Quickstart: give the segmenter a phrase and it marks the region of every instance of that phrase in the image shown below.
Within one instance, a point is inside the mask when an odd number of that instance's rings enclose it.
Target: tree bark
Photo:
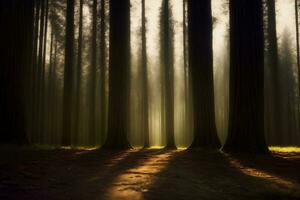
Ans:
[[[89,102],[90,100],[89,111],[89,136],[91,146],[96,144],[96,129],[95,122],[96,112],[95,114],[96,108],[96,102],[95,104],[96,98],[96,89],[95,91],[96,83],[96,76],[97,56],[97,0],[93,0],[92,22],[92,50],[91,55],[92,53],[91,60],[90,81]]]
[[[171,17],[172,16],[171,11],[169,0],[162,0],[161,21],[161,62],[163,70],[163,80],[162,84],[164,84],[164,88],[162,92],[163,100],[162,98],[163,106],[162,112],[163,114],[163,120],[165,128],[166,136],[166,148],[176,148],[175,142],[174,129],[174,80],[173,57],[173,33]]]
[[[271,92],[272,100],[271,106],[270,117],[271,123],[270,132],[266,134],[269,136],[269,144],[274,145],[279,145],[280,143],[277,137],[283,133],[281,115],[280,109],[281,105],[280,85],[278,69],[279,65],[277,35],[276,21],[276,17],[275,0],[267,0],[268,18],[268,25],[267,29],[268,41],[268,46],[267,50],[268,54],[268,63],[270,68],[271,76]]]
[[[73,73],[74,61],[74,0],[67,0],[66,23],[66,29],[65,52],[65,57],[64,76],[64,80],[63,103],[63,122],[62,145],[65,146],[70,146],[71,144],[71,135],[72,129],[71,125],[72,113],[72,100],[73,82],[72,77]]]
[[[299,41],[299,9],[298,0],[295,0],[295,17],[296,21],[295,19],[296,27],[296,44],[297,60],[298,76],[298,86],[299,96],[299,100],[297,101],[300,101],[300,49],[299,44],[300,46]],[[300,111],[299,112],[300,114]],[[300,126],[300,123],[299,124]]]
[[[204,147],[209,148],[220,148],[220,143],[217,134],[215,119],[214,94],[213,69],[212,31],[212,25],[211,2],[210,0],[204,0],[200,1],[196,0],[189,0],[189,18],[188,16],[189,24],[189,61],[191,72],[192,86],[193,90],[194,124],[194,140],[190,148]]]
[[[105,10],[106,12],[105,5],[105,0],[101,0],[100,17],[100,109],[101,107],[100,113],[101,133],[101,141],[99,142],[103,143],[104,138],[106,134],[107,120],[107,105],[106,84],[106,48],[106,29]]]
[[[264,81],[264,38],[263,25],[262,0],[230,0],[230,86],[230,106],[229,127],[229,131],[227,139],[223,148],[224,151],[233,152],[264,153],[268,152],[264,136]]]
[[[77,65],[77,71],[76,78],[77,82],[76,89],[76,95],[75,110],[76,108],[75,115],[75,139],[75,144],[78,145],[79,143],[79,132],[80,112],[80,99],[81,83],[82,63],[82,48],[83,32],[82,28],[83,24],[83,0],[80,0],[79,5],[79,24],[78,46]]]
[[[142,129],[144,136],[144,147],[146,148],[150,146],[149,139],[149,126],[148,111],[149,107],[148,100],[148,82],[147,63],[147,51],[146,28],[146,24],[145,5],[145,0],[142,0],[142,26],[141,30],[142,36],[142,67],[141,65],[142,71],[141,73],[142,77],[142,125]]]
[[[128,110],[127,111],[128,103],[128,84],[130,56],[130,0],[110,0],[110,31],[109,76],[109,99],[108,122],[108,131],[106,141],[102,148],[113,149],[124,149],[131,148],[127,138]]]

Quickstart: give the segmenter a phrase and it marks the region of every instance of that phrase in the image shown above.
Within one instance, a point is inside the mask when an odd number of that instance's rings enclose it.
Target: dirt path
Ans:
[[[0,199],[26,199],[30,200],[41,199],[105,199],[109,200],[118,199],[134,200],[139,199],[230,199],[241,199],[300,199],[300,153],[275,153],[271,156],[248,156],[230,155],[219,152],[194,151],[134,150],[116,152],[96,150],[92,151],[66,150],[54,150],[50,151],[26,149],[18,150],[0,149]]]

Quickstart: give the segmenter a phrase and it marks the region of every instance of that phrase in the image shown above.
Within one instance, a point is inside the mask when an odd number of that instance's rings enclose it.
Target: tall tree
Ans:
[[[75,139],[75,144],[78,144],[79,137],[79,133],[80,109],[80,94],[81,82],[82,64],[82,49],[83,31],[82,29],[83,25],[83,0],[80,0],[79,5],[79,21],[78,40],[78,47],[77,64],[76,79],[77,83],[76,88],[76,95],[75,110],[76,108],[75,115],[75,132],[76,130]]]
[[[109,98],[108,121],[108,131],[106,140],[103,148],[122,149],[130,148],[127,136],[127,122],[128,114],[127,116],[128,98],[128,84],[130,56],[130,0],[110,0],[110,32],[109,65]]]
[[[106,91],[106,41],[106,28],[105,11],[106,13],[105,4],[106,0],[101,0],[100,17],[100,106],[101,110],[100,111],[101,135],[101,142],[102,144],[106,131],[107,109],[106,96],[107,98]]]
[[[264,106],[264,38],[263,25],[262,0],[230,0],[230,101],[229,132],[223,150],[231,152],[237,151],[240,152],[247,152],[264,153],[268,151],[265,141],[264,134],[264,118],[263,116]]]
[[[72,113],[72,100],[73,82],[72,77],[73,73],[74,61],[74,0],[67,0],[66,21],[66,26],[65,49],[65,57],[64,76],[64,80],[63,103],[63,123],[62,144],[63,146],[67,146],[71,145],[71,135],[72,129],[71,125]]]
[[[279,81],[278,65],[279,60],[278,55],[277,33],[276,22],[276,15],[275,0],[267,0],[267,14],[268,18],[267,25],[267,59],[268,63],[271,77],[271,98],[272,96],[271,102],[270,117],[271,122],[268,134],[269,138],[269,143],[274,145],[275,144],[279,144],[276,140],[281,133],[282,135],[282,128],[281,123],[282,123],[280,111],[280,98],[281,100]]]
[[[212,34],[212,19],[211,0],[205,0],[200,1],[196,0],[189,0],[188,7],[189,12],[188,18],[189,26],[189,61],[191,74],[193,93],[194,123],[194,140],[191,147],[197,147],[220,148],[220,143],[217,134],[215,119],[214,96],[213,66]]]
[[[89,109],[89,116],[90,114],[89,121],[89,128],[90,144],[95,146],[96,142],[96,129],[95,122],[96,112],[95,114],[96,108],[96,102],[95,104],[96,98],[96,89],[95,91],[96,85],[96,77],[97,57],[97,0],[93,0],[92,23],[92,38],[91,42],[92,46],[91,53],[91,60],[90,81],[90,85],[89,98],[90,102]]]
[[[299,11],[299,7],[298,0],[295,0],[295,15],[296,31],[296,45],[297,59],[298,75],[298,79],[299,87],[298,85],[299,93],[299,99],[300,97],[300,51],[299,44],[300,46],[299,41],[299,13],[298,15]]]
[[[150,146],[149,139],[149,126],[148,111],[149,107],[148,98],[148,82],[147,63],[147,52],[146,27],[146,23],[145,4],[145,0],[142,0],[142,26],[141,30],[142,40],[142,63],[141,67],[142,73],[141,71],[142,78],[141,76],[142,82],[142,129],[144,136],[144,147],[148,147]]]
[[[33,46],[32,65],[32,69],[33,67],[31,74],[32,72],[31,93],[32,97],[31,102],[31,106],[30,106],[32,110],[31,114],[32,118],[30,126],[31,126],[30,131],[31,129],[32,135],[31,133],[30,141],[36,142],[34,136],[38,135],[37,134],[37,129],[35,128],[36,124],[37,114],[36,116],[37,110],[37,108],[36,103],[37,105],[36,91],[37,87],[36,87],[38,82],[37,80],[37,76],[38,60],[37,62],[38,54],[38,49],[39,31],[40,13],[41,1],[39,0],[35,0],[35,11],[34,34]]]
[[[47,106],[49,110],[48,112],[45,112],[45,118],[46,116],[45,123],[45,131],[47,138],[46,136],[46,141],[51,143],[53,134],[53,129],[52,125],[53,113],[53,94],[51,94],[53,84],[52,83],[53,77],[52,79],[53,73],[53,56],[54,36],[54,32],[52,28],[50,36],[50,40],[49,65],[49,70],[47,76],[47,89],[46,93],[47,92],[45,100],[45,107]]]
[[[161,19],[161,36],[160,41],[161,39],[161,66],[163,70],[162,74],[163,78],[162,82],[163,86],[162,95],[162,114],[163,112],[162,120],[165,127],[166,137],[166,148],[176,148],[175,142],[174,131],[174,80],[173,57],[173,36],[172,21],[171,16],[172,18],[171,8],[169,0],[162,0]]]
[[[37,83],[36,87],[37,87],[36,91],[37,105],[36,103],[37,109],[37,115],[36,113],[38,123],[37,128],[37,135],[38,133],[37,142],[39,143],[41,142],[42,134],[42,122],[43,124],[42,117],[42,113],[41,88],[41,82],[43,63],[43,51],[44,47],[45,25],[45,6],[46,0],[41,0],[41,8],[40,21],[39,40],[38,55],[37,76]]]
[[[32,65],[33,39],[34,15],[34,1],[32,0],[25,1],[19,0],[11,0],[9,1],[0,1],[0,26],[3,27],[0,32],[0,38],[1,48],[6,50],[2,52],[0,63],[1,67],[0,80],[0,119],[2,123],[0,131],[0,143],[16,143],[23,144],[28,143],[26,127],[26,117],[25,113],[27,104],[26,100],[28,95],[28,88],[26,86],[29,80],[30,75],[28,72]]]
[[[46,133],[45,126],[46,122],[45,121],[46,116],[45,112],[46,114],[45,108],[46,110],[45,97],[45,82],[46,54],[47,42],[48,28],[48,24],[49,6],[49,0],[46,0],[45,4],[46,4],[45,12],[45,16],[43,16],[45,21],[44,28],[43,44],[42,63],[41,68],[40,86],[40,99],[41,103],[40,108],[41,115],[40,130],[43,134],[42,136],[41,134],[41,139],[42,143],[46,143],[45,139],[46,137]]]

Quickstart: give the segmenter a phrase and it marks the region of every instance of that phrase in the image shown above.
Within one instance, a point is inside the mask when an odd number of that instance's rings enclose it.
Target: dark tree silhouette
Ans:
[[[229,126],[229,130],[227,139],[223,148],[223,150],[231,152],[249,152],[264,153],[268,152],[264,136],[264,95],[264,40],[263,23],[262,0],[230,0],[230,103]]]
[[[30,78],[29,70],[32,66],[33,40],[34,30],[33,32],[34,24],[34,1],[32,0],[25,1],[19,0],[12,0],[8,1],[0,1],[0,26],[2,27],[0,35],[0,39],[1,47],[4,51],[1,52],[1,58],[0,63],[1,67],[0,80],[1,87],[0,88],[0,118],[1,122],[0,137],[0,143],[13,143],[24,144],[28,143],[26,127],[26,101],[28,98],[29,90],[26,86]]]
[[[72,74],[73,76],[74,58],[74,0],[67,0],[66,22],[65,53],[64,81],[63,102],[63,123],[62,144],[63,146],[67,146],[71,145],[71,139],[72,125],[71,121],[72,117],[72,97],[73,85],[73,81]]]
[[[82,64],[82,48],[83,32],[82,28],[83,24],[83,0],[80,0],[79,5],[79,19],[78,38],[78,45],[77,64],[76,78],[77,82],[76,89],[75,110],[76,108],[75,115],[75,144],[78,144],[79,131],[80,111],[80,92],[81,84]]]
[[[42,109],[41,90],[41,83],[42,75],[43,69],[42,71],[43,65],[43,51],[44,47],[45,23],[45,5],[46,1],[45,0],[41,0],[41,8],[39,35],[39,40],[38,55],[37,60],[38,58],[37,73],[37,82],[36,87],[37,87],[36,91],[37,105],[36,103],[37,109],[37,116],[36,120],[38,121],[37,130],[37,141],[40,142],[42,137],[42,123],[43,125],[42,116]]]
[[[96,108],[96,89],[95,91],[96,85],[96,79],[97,59],[97,0],[93,0],[92,10],[92,35],[91,46],[92,44],[91,53],[91,64],[90,77],[90,81],[89,102],[90,100],[89,109],[89,128],[90,144],[95,146],[96,142],[96,129],[95,122],[96,112],[95,114]]]
[[[108,131],[106,140],[103,148],[123,149],[130,148],[130,145],[127,138],[127,123],[128,92],[130,53],[130,0],[110,0],[110,31],[109,74],[109,98],[108,121]]]
[[[99,142],[103,143],[104,138],[106,131],[107,114],[106,85],[106,48],[106,24],[105,15],[106,11],[105,6],[105,0],[101,0],[100,17],[100,105],[101,111],[100,109],[101,115],[100,113],[101,133],[101,141]]]
[[[298,76],[298,82],[299,100],[300,98],[300,49],[299,44],[300,46],[299,41],[299,7],[298,0],[295,0],[295,14],[296,36],[296,46],[297,60]],[[300,114],[300,111],[299,112]]]
[[[276,23],[276,15],[275,0],[267,0],[267,14],[268,18],[267,27],[267,50],[268,66],[270,71],[271,81],[271,95],[272,99],[271,101],[270,118],[271,122],[269,132],[267,133],[269,142],[269,144],[273,145],[278,144],[277,136],[282,134],[282,123],[280,111],[280,107],[281,101],[279,81],[278,64],[279,60],[278,55],[277,32]]]
[[[161,57],[162,77],[162,83],[163,87],[162,92],[162,119],[163,129],[166,133],[166,148],[176,148],[175,144],[174,131],[174,80],[173,57],[173,35],[171,6],[170,5],[169,0],[162,0],[161,19],[161,39],[160,37],[161,43]]]
[[[211,0],[205,0],[200,1],[196,0],[189,0],[188,3],[189,40],[189,62],[191,74],[193,93],[194,123],[194,140],[191,146],[193,148],[197,147],[218,148],[220,147],[220,143],[217,134],[215,119],[214,96],[213,69],[212,31],[212,27]]]

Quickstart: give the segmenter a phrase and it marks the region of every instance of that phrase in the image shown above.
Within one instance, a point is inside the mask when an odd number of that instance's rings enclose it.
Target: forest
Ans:
[[[226,199],[230,200],[257,199],[300,199],[300,60],[299,21],[300,1],[296,0],[0,0],[0,44],[1,48],[0,75],[0,199],[103,199],[107,200],[174,199]]]

